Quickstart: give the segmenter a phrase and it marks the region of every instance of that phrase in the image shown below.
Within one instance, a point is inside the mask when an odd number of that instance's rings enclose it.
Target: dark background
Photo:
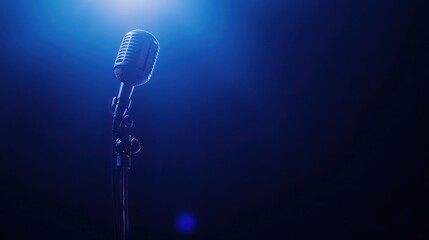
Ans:
[[[134,158],[130,179],[131,239],[429,239],[428,180],[428,93],[429,87],[427,10],[423,1],[404,0],[358,1],[345,0],[223,1],[170,0],[156,1],[99,1],[15,1],[2,1],[0,9],[1,54],[0,91],[1,158],[0,239],[112,239],[112,203],[110,185],[110,147],[111,99],[117,92],[120,83],[114,78],[112,67],[122,37],[127,31],[137,28],[148,30],[158,38],[161,46],[159,58],[150,82],[136,89],[131,112],[135,120],[134,134],[144,143],[143,152]],[[185,212],[194,215],[197,223],[194,233],[182,235],[176,226],[176,218]]]

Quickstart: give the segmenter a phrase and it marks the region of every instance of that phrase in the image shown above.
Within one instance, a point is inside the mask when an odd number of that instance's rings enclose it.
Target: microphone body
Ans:
[[[150,80],[152,73],[159,51],[159,44],[156,38],[148,32],[138,29],[128,32],[123,38],[114,65],[114,72],[117,79],[121,81],[121,86],[118,94],[113,103],[114,116],[112,129],[115,133],[119,129],[121,122],[131,104],[131,97],[135,86],[139,86],[144,84]]]

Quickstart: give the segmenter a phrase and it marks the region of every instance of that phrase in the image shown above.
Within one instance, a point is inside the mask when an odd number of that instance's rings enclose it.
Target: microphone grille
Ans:
[[[141,30],[134,30],[129,32],[124,36],[117,55],[114,66],[115,73],[118,79],[123,82],[128,82],[136,86],[144,84],[150,79],[157,57],[159,50],[159,46],[158,42],[154,36],[148,32]]]
[[[127,33],[124,37],[123,39],[119,50],[117,56],[115,63],[115,65],[123,62],[129,47],[131,38],[131,34],[129,33]]]

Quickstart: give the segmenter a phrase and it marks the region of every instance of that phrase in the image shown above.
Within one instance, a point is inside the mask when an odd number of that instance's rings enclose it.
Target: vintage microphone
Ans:
[[[113,112],[112,135],[113,175],[113,187],[115,206],[115,236],[116,240],[128,240],[128,175],[131,163],[131,155],[138,153],[140,150],[140,144],[137,139],[131,137],[131,128],[133,124],[131,118],[126,114],[130,107],[132,94],[135,86],[139,86],[149,81],[159,52],[159,46],[158,42],[154,36],[148,32],[138,29],[129,32],[124,36],[114,64],[114,72],[117,78],[121,83],[118,95],[113,99],[112,106]]]

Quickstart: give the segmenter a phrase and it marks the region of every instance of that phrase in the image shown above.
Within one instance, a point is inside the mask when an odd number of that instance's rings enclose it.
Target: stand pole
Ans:
[[[126,92],[127,97],[121,97],[124,89],[128,90],[121,85],[121,88],[119,96],[114,98],[112,107],[114,111],[113,121],[112,136],[113,181],[113,192],[115,212],[115,240],[129,240],[129,236],[128,232],[129,228],[128,213],[128,177],[131,164],[131,155],[138,153],[140,150],[140,142],[135,138],[131,138],[131,129],[133,125],[133,122],[129,116],[125,115],[130,105],[130,98],[132,93],[132,89],[128,92]]]
[[[116,165],[114,175],[115,192],[116,224],[116,240],[128,240],[128,231],[129,227],[128,218],[128,182],[129,168],[127,167]],[[123,162],[131,160],[127,159],[121,156],[117,156],[117,162]]]

